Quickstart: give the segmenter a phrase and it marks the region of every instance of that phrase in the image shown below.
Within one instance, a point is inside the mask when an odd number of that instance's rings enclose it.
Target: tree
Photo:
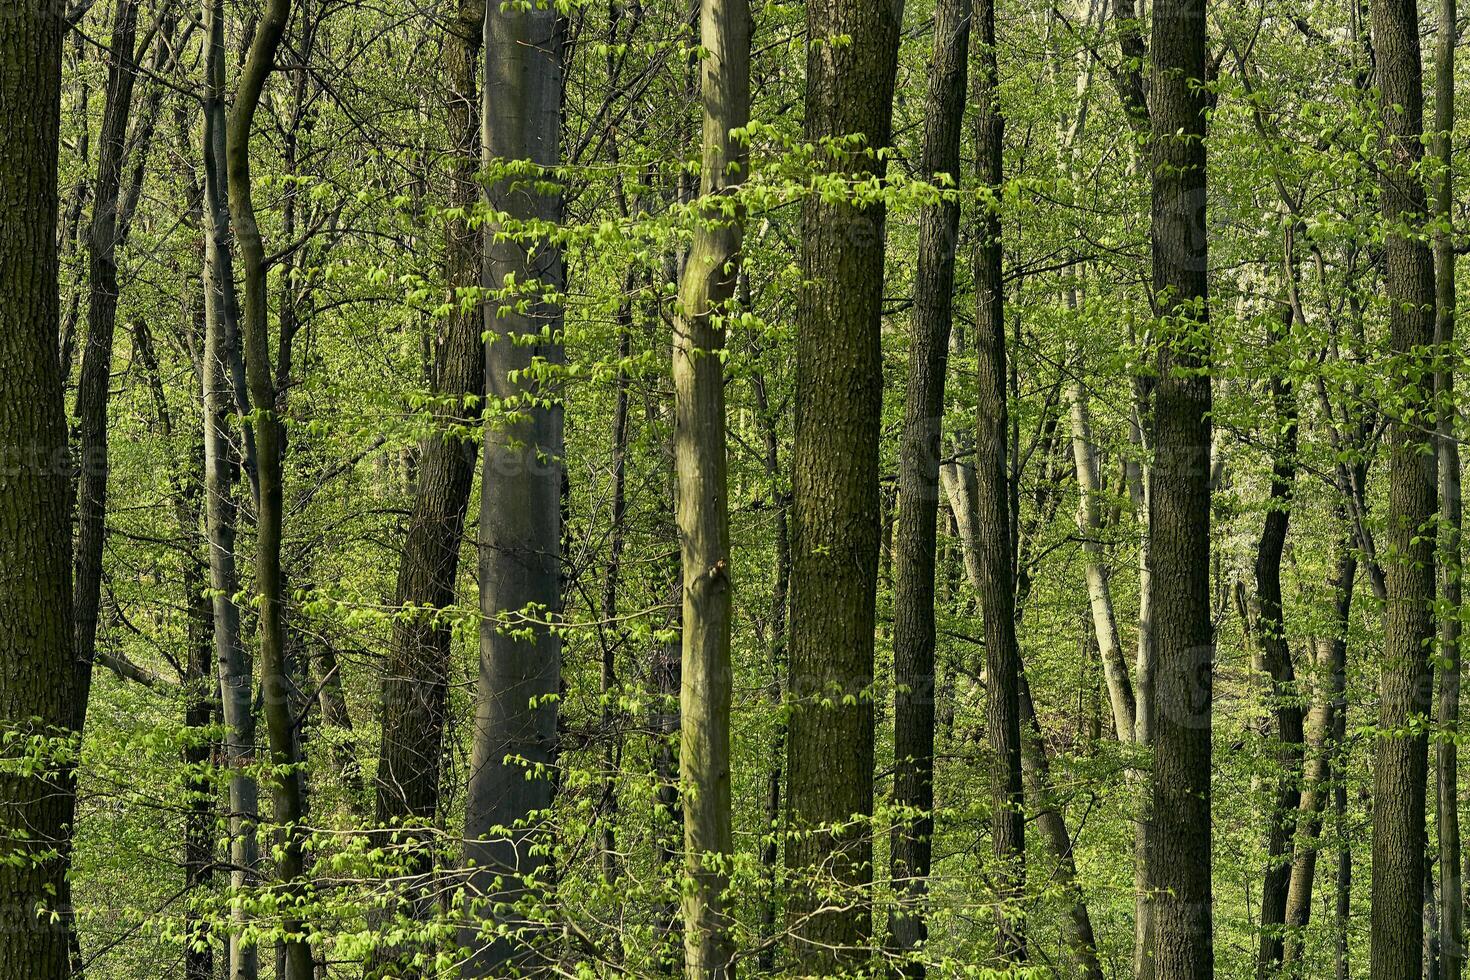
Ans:
[[[469,929],[463,943],[476,951],[464,975],[486,976],[527,955],[515,902],[534,893],[546,852],[537,845],[537,825],[552,801],[562,644],[553,619],[561,610],[561,496],[563,480],[563,416],[554,374],[564,358],[560,335],[565,271],[559,248],[534,227],[520,228],[520,222],[557,222],[562,212],[555,171],[560,162],[564,24],[551,6],[520,9],[490,3],[485,17],[482,148],[493,220],[484,227],[488,396],[500,411],[487,419],[483,464],[479,538],[481,606],[480,659],[465,826],[469,894],[510,934],[486,945]]]
[[[1291,869],[1290,853],[1301,795],[1301,768],[1304,738],[1302,705],[1283,615],[1281,568],[1295,494],[1299,424],[1295,387],[1279,365],[1271,372],[1270,389],[1279,435],[1274,447],[1270,492],[1254,565],[1255,587],[1253,618],[1260,660],[1270,678],[1269,701],[1278,744],[1277,761],[1279,768],[1275,798],[1267,819],[1267,865],[1261,891],[1260,938],[1257,959],[1257,977],[1270,977],[1281,963]],[[1294,303],[1283,297],[1270,319],[1269,356],[1278,360],[1285,357],[1294,313]],[[1295,273],[1294,238],[1297,228],[1287,231],[1286,265],[1294,283]]]
[[[951,328],[960,204],[955,194],[945,193],[921,213],[899,476],[899,508],[895,538],[894,631],[894,680],[895,806],[914,809],[913,815],[895,826],[890,857],[890,872],[905,901],[890,917],[889,932],[895,952],[913,952],[928,938],[924,900],[932,861],[935,694],[935,584],[940,446]],[[963,113],[966,99],[972,0],[938,0],[933,17],[933,61],[926,101],[921,175],[942,188],[958,186]],[[921,961],[908,967],[911,976],[923,977]]]
[[[788,905],[794,961],[803,972],[820,973],[863,959],[872,919],[863,893],[871,878],[874,734],[872,692],[879,521],[878,446],[883,387],[880,341],[886,210],[882,203],[854,200],[852,183],[884,172],[883,152],[889,143],[902,3],[818,0],[807,5],[808,50],[805,137],[819,152],[816,185],[802,206],[801,291],[797,300],[796,430],[793,465],[790,721],[788,740],[788,868],[804,874],[826,874],[850,894],[834,909],[825,910],[807,886]]]
[[[437,352],[430,388],[443,401],[434,408],[435,433],[422,444],[413,505],[398,571],[395,602],[403,611],[395,622],[389,660],[382,682],[382,732],[379,753],[375,819],[380,827],[432,822],[438,808],[447,691],[453,630],[444,612],[454,602],[465,518],[473,483],[477,453],[472,441],[461,436],[460,427],[474,427],[480,419],[485,375],[484,316],[478,304],[471,303],[481,261],[480,238],[468,220],[482,195],[473,177],[478,168],[480,52],[483,40],[484,4],[478,0],[464,0],[446,26],[443,44],[445,67],[445,117],[453,142],[447,191],[451,206],[465,210],[465,216],[446,219],[443,265],[452,309]],[[407,863],[412,874],[424,874],[432,863],[428,854],[410,854]]]
[[[1148,883],[1155,907],[1154,970],[1159,980],[1207,980],[1213,975],[1210,776],[1214,644],[1210,597],[1211,404],[1205,137],[1206,18],[1204,0],[1164,0],[1155,6],[1151,45],[1152,199],[1153,287],[1161,316],[1156,388],[1153,395],[1155,457],[1149,494],[1149,513],[1152,638],[1156,660],[1152,804],[1153,838],[1148,849]]]
[[[682,894],[687,978],[734,977],[733,952],[724,895],[733,858],[730,755],[730,704],[733,679],[730,650],[731,560],[729,533],[724,355],[727,309],[737,290],[744,211],[735,195],[746,178],[745,128],[749,120],[751,19],[747,0],[702,0],[700,23],[704,120],[701,197],[693,211],[698,222],[680,285],[674,337],[673,373],[675,389],[675,467],[678,479],[677,508],[683,587],[680,770],[684,794],[686,871],[693,885]]]
[[[252,693],[252,663],[242,637],[238,594],[236,471],[241,466],[254,475],[253,439],[247,426],[244,453],[236,453],[229,422],[246,390],[237,377],[244,369],[239,337],[239,315],[229,231],[225,88],[224,11],[221,0],[212,0],[204,5],[205,63],[202,211],[205,238],[203,280],[205,316],[201,365],[204,453],[204,520],[207,543],[214,651],[225,731],[221,753],[229,768],[228,797],[231,887],[241,892],[250,880],[259,857],[255,827],[259,805],[259,787],[248,766],[254,759],[256,727]],[[258,953],[254,944],[243,941],[243,906],[230,925],[227,969],[230,980],[251,980],[258,975]]]
[[[1383,980],[1421,976],[1427,740],[1422,727],[1410,727],[1429,713],[1429,648],[1434,632],[1434,537],[1426,531],[1438,504],[1434,447],[1417,420],[1425,416],[1429,405],[1425,353],[1435,338],[1435,289],[1433,259],[1428,244],[1410,231],[1427,218],[1425,190],[1416,170],[1423,156],[1423,102],[1418,13],[1415,0],[1392,0],[1372,5],[1373,42],[1376,48],[1382,117],[1380,194],[1386,235],[1384,281],[1389,302],[1390,366],[1399,390],[1391,408],[1389,492],[1386,539],[1386,604],[1374,786],[1372,886],[1372,973]]]
[[[1456,0],[1440,0],[1436,49],[1433,154],[1442,170],[1433,182],[1435,306],[1435,342],[1439,366],[1435,380],[1440,506],[1440,598],[1438,699],[1436,721],[1442,732],[1435,747],[1438,842],[1441,977],[1445,980],[1461,980],[1464,960],[1464,899],[1461,869],[1457,741],[1460,713],[1461,644],[1463,607],[1461,459],[1455,431],[1454,386],[1458,361],[1454,346],[1456,323],[1456,278],[1453,236],[1454,166],[1455,52],[1459,34]]]
[[[999,103],[994,0],[981,0],[977,10],[978,73],[976,78],[978,178],[988,195],[982,206],[975,261],[977,362],[976,489],[980,576],[978,584],[986,638],[987,739],[991,753],[992,845],[996,857],[997,953],[1003,959],[1021,963],[1025,957],[1025,942],[1019,907],[1025,884],[1025,814],[1020,715],[1021,666],[1015,628],[1015,590],[1012,547],[1007,351],[1000,211],[1004,182],[1003,149],[1004,118]]]
[[[0,781],[0,832],[6,860],[0,861],[0,892],[6,904],[5,927],[0,930],[0,977],[60,980],[70,976],[66,930],[54,925],[55,902],[64,885],[65,866],[58,854],[67,852],[75,798],[62,784],[58,760],[64,761],[73,738],[74,712],[71,557],[67,434],[59,344],[57,189],[63,22],[52,5],[36,2],[13,2],[0,15],[0,106],[8,136],[0,149],[0,191],[8,205],[0,211],[0,450],[7,464],[0,468],[0,595],[0,722],[6,737]],[[26,754],[38,752],[37,765],[20,765]]]
[[[138,72],[133,53],[136,42],[138,11],[135,0],[119,0],[115,8],[104,113],[95,183],[93,214],[86,241],[89,263],[88,332],[83,351],[76,406],[79,425],[80,471],[77,483],[77,535],[74,594],[78,693],[75,701],[78,731],[83,727],[97,642],[97,622],[101,591],[108,469],[107,422],[112,355],[118,299],[117,249],[127,227],[119,222],[119,203],[134,85]]]
[[[276,410],[278,394],[270,357],[267,284],[267,259],[255,209],[251,169],[250,146],[254,118],[290,17],[291,0],[268,0],[242,68],[226,131],[226,151],[231,226],[239,243],[244,288],[241,333],[249,391],[254,410],[251,420],[258,457],[257,529],[255,583],[260,615],[258,664],[272,764],[277,768],[273,782],[273,806],[281,837],[276,873],[282,882],[283,920],[286,980],[308,980],[314,973],[312,954],[299,913],[292,907],[303,890],[305,811],[302,759],[292,695],[293,683],[287,661],[284,584],[281,561],[284,510],[283,427]]]

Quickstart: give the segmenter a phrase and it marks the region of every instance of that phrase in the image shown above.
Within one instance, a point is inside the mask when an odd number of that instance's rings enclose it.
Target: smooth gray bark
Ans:
[[[552,803],[562,640],[551,624],[561,611],[561,494],[563,475],[563,413],[555,381],[547,376],[565,360],[560,338],[564,268],[559,250],[549,241],[523,235],[504,235],[502,221],[485,226],[486,333],[487,397],[500,401],[510,414],[488,419],[483,459],[479,543],[481,627],[480,658],[465,825],[467,886],[489,928],[465,931],[460,941],[473,952],[463,971],[467,978],[501,972],[513,960],[530,968],[534,927],[515,904],[533,900],[547,861],[538,850],[540,815]],[[560,163],[563,26],[554,8],[514,9],[490,2],[485,17],[482,154],[492,176],[508,161],[522,161],[544,171]],[[534,181],[499,174],[487,187],[490,206],[510,219],[559,220],[561,195],[536,187]]]

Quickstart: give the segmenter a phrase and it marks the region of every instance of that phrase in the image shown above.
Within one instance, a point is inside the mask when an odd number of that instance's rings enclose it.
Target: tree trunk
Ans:
[[[791,568],[789,525],[789,495],[782,490],[777,420],[770,400],[766,377],[762,371],[754,370],[751,377],[758,422],[762,434],[763,461],[775,512],[774,530],[775,558],[769,619],[767,700],[777,715],[775,735],[767,768],[764,807],[764,834],[760,855],[763,884],[766,890],[761,903],[760,934],[761,946],[757,958],[757,975],[769,975],[774,971],[776,959],[776,935],[780,880],[781,807],[787,732],[785,722],[779,715],[784,696],[783,684],[787,663],[788,624],[787,613]],[[747,295],[744,305],[749,310],[751,304]],[[747,275],[743,281],[748,292]]]
[[[894,605],[894,804],[909,811],[893,828],[889,869],[901,905],[889,918],[890,943],[895,954],[917,953],[927,938],[926,893],[932,858],[935,664],[935,580],[939,460],[948,351],[950,341],[960,203],[949,195],[922,209],[902,441],[900,450]],[[972,0],[938,0],[934,16],[934,48],[927,100],[921,176],[942,188],[959,186],[960,144],[966,96]],[[902,967],[908,977],[923,978],[924,966],[918,958]]]
[[[998,867],[995,877],[998,956],[1019,963],[1026,957],[1021,911],[1025,877],[1025,813],[1021,755],[1019,690],[1021,669],[1015,631],[1015,584],[1012,560],[1012,488],[1008,469],[1009,443],[1008,381],[1000,214],[1004,121],[999,104],[994,0],[981,0],[975,9],[979,66],[976,79],[978,180],[991,196],[982,205],[974,271],[977,300],[976,338],[978,395],[976,434],[976,495],[980,576],[976,584],[984,620],[986,675],[986,732],[991,754],[992,844]]]
[[[1073,852],[1073,844],[1063,813],[1053,798],[1049,761],[1041,727],[1036,715],[1028,683],[1024,675],[1020,679],[1020,710],[1027,731],[1023,736],[1023,763],[1027,790],[1031,798],[1031,813],[1057,860],[1054,876],[1067,904],[1065,932],[1073,958],[1074,975],[1090,980],[1103,980],[1104,975],[1098,955],[1096,940],[1088,907],[1081,889]]]
[[[699,219],[680,285],[674,330],[675,454],[678,534],[681,552],[683,601],[680,774],[684,792],[686,884],[682,889],[686,978],[712,980],[734,976],[733,947],[723,901],[733,858],[730,768],[730,704],[733,679],[730,651],[731,585],[724,380],[725,321],[736,290],[743,237],[743,208],[737,203],[730,217],[726,199],[745,182],[747,154],[738,132],[749,124],[751,19],[747,0],[705,0],[701,3],[702,93],[704,112],[701,202],[695,209]]]
[[[1056,806],[1043,737],[1023,670],[1019,680],[1019,706],[1024,727],[1022,746],[1023,777],[1032,801],[1032,815],[1058,860],[1055,875],[1068,901],[1066,936],[1080,974],[1091,979],[1102,976],[1090,914],[1077,877],[1071,839],[1062,813]],[[941,479],[969,580],[977,594],[982,588],[982,548],[977,511],[977,481],[972,466],[948,462],[941,469]]]
[[[1211,384],[1206,370],[1210,355],[1207,286],[1205,119],[1206,25],[1204,0],[1161,0],[1155,5],[1151,55],[1153,285],[1161,310],[1157,385],[1154,392],[1155,459],[1149,496],[1150,579],[1156,671],[1151,827],[1147,880],[1154,907],[1154,975],[1161,980],[1211,980],[1213,969],[1210,805],[1213,630],[1210,596],[1210,521]]]
[[[629,375],[624,366],[631,356],[632,296],[637,287],[637,274],[631,268],[624,282],[626,298],[618,310],[618,366],[612,437],[612,497],[607,566],[600,601],[601,623],[598,630],[602,656],[600,676],[601,709],[600,734],[606,743],[603,747],[603,789],[599,805],[601,866],[604,879],[610,883],[620,875],[621,867],[616,830],[618,810],[618,780],[623,743],[617,700],[620,696],[616,653],[627,639],[627,632],[618,626],[619,595],[623,572],[623,558],[626,542],[628,445],[629,441]]]
[[[1434,439],[1423,431],[1423,419],[1430,416],[1426,349],[1434,342],[1434,272],[1429,245],[1405,228],[1416,228],[1426,218],[1426,201],[1418,170],[1422,157],[1422,86],[1418,14],[1415,0],[1384,0],[1371,5],[1383,121],[1380,195],[1386,232],[1385,257],[1393,385],[1398,401],[1390,432],[1389,500],[1385,543],[1387,596],[1374,785],[1371,910],[1371,971],[1376,980],[1419,980],[1423,964],[1423,905],[1427,740],[1422,728],[1409,728],[1412,719],[1426,717],[1430,710],[1428,653],[1434,634],[1433,604],[1435,596],[1434,536],[1424,530],[1435,517],[1437,497]]]
[[[802,285],[797,302],[796,429],[793,464],[791,651],[788,759],[788,867],[800,880],[788,905],[794,969],[819,975],[866,960],[871,934],[871,908],[867,892],[871,882],[874,739],[873,673],[876,582],[880,525],[878,456],[883,382],[880,343],[885,231],[885,206],[828,200],[817,194],[806,197],[802,217]],[[866,176],[885,170],[878,152],[889,145],[902,0],[880,3],[814,0],[808,4],[806,139],[813,143],[860,133],[866,144],[831,160],[832,170]],[[830,877],[843,894],[836,908],[821,908],[812,877]],[[834,47],[834,36],[845,36],[851,43]]]
[[[487,396],[513,407],[515,415],[493,420],[486,430],[480,519],[481,655],[466,814],[466,864],[473,868],[468,884],[472,898],[497,903],[514,903],[535,892],[544,861],[535,815],[551,806],[554,786],[548,768],[554,763],[561,648],[559,636],[546,623],[560,614],[561,493],[563,478],[563,413],[554,383],[538,382],[533,364],[554,369],[563,362],[560,299],[541,296],[541,290],[559,294],[566,278],[559,249],[549,241],[514,236],[497,241],[501,229],[493,222],[484,229],[484,285],[492,291],[483,328],[491,336],[486,355]],[[564,25],[553,8],[517,9],[489,3],[485,21],[482,153],[490,174],[505,161],[522,161],[546,170],[560,164]],[[489,184],[489,204],[514,219],[560,220],[561,193],[543,193],[526,180],[506,177]],[[500,971],[527,949],[529,937],[502,939],[485,946],[470,929],[462,939],[474,952],[463,975],[476,978]],[[501,924],[517,931],[526,925],[513,908],[492,913]]]
[[[67,428],[59,347],[57,185],[63,20],[50,3],[24,2],[9,5],[0,22],[0,112],[7,136],[0,147],[0,283],[0,457],[8,461],[0,470],[0,563],[0,727],[16,738],[4,754],[11,757],[33,737],[68,739],[74,737],[75,702]],[[57,897],[64,885],[64,862],[76,800],[60,771],[6,765],[0,773],[0,837],[7,842],[0,866],[0,891],[7,903],[0,933],[0,979],[63,980],[69,976],[67,929],[51,924]]]
[[[281,830],[276,872],[289,903],[303,887],[305,805],[301,754],[291,700],[292,682],[286,660],[284,592],[281,563],[283,508],[283,428],[276,411],[277,391],[270,361],[266,256],[254,208],[250,158],[250,139],[254,117],[289,19],[291,0],[268,0],[240,73],[234,105],[229,117],[226,138],[231,222],[240,249],[244,295],[241,328],[250,398],[256,408],[252,423],[258,455],[257,546],[254,581],[259,603],[259,677],[263,693],[272,764],[278,769],[273,784],[274,817]],[[301,920],[289,911],[283,920],[286,980],[311,980],[312,956]]]
[[[1455,376],[1459,359],[1454,345],[1456,321],[1455,255],[1453,238],[1454,170],[1452,147],[1454,124],[1455,49],[1458,38],[1457,0],[1439,0],[1440,23],[1437,34],[1433,152],[1443,167],[1436,179],[1434,209],[1438,225],[1433,240],[1436,294],[1435,340],[1440,367],[1435,378],[1440,504],[1439,544],[1441,587],[1437,721],[1440,735],[1435,748],[1439,870],[1440,972],[1442,980],[1462,980],[1464,953],[1464,898],[1462,882],[1458,787],[1458,731],[1460,711],[1460,657],[1462,598],[1462,543],[1461,458],[1455,428],[1457,413],[1454,397]]]
[[[1103,493],[1093,445],[1086,390],[1079,373],[1067,384],[1067,395],[1071,425],[1074,462],[1079,491],[1078,525],[1082,538],[1089,603],[1117,739],[1124,747],[1134,743],[1137,706],[1128,667],[1123,652],[1107,571],[1102,540],[1103,525],[1100,499]]]
[[[484,15],[484,0],[460,0],[443,40],[447,129],[454,142],[447,191],[450,207],[465,209],[466,218],[446,220],[443,265],[452,308],[433,368],[431,390],[443,399],[434,410],[435,435],[422,443],[412,511],[400,561],[394,604],[406,611],[396,619],[381,691],[381,727],[374,822],[385,830],[433,823],[438,808],[453,627],[443,614],[455,599],[464,525],[473,484],[477,451],[473,441],[460,435],[479,424],[485,372],[482,311],[460,293],[479,283],[480,239],[467,217],[482,194],[473,176],[479,170],[479,78]],[[424,841],[409,837],[406,870],[416,878],[431,871],[432,857]],[[416,888],[406,904],[414,916],[427,913]]]
[[[182,755],[186,771],[186,818],[184,834],[184,874],[189,903],[197,893],[210,887],[214,878],[215,856],[216,793],[210,769],[215,743],[208,729],[216,721],[219,682],[214,663],[212,605],[206,580],[209,565],[202,550],[208,546],[200,534],[205,473],[204,429],[201,425],[169,480],[180,539],[180,573],[187,617],[186,640],[187,655],[183,667],[184,725],[190,734]],[[166,445],[173,443],[175,430],[156,353],[146,321],[138,319],[133,326],[134,353],[143,366],[158,418],[159,434]],[[186,904],[184,980],[213,980],[214,962],[208,918],[199,914],[191,904]],[[192,350],[205,339],[207,294],[203,290],[190,301],[192,322],[188,342]],[[192,229],[202,230],[198,210],[186,218]]]
[[[98,158],[93,214],[86,242],[89,262],[88,335],[84,346],[76,399],[80,461],[77,488],[77,533],[74,566],[75,635],[77,694],[74,703],[77,730],[83,730],[90,690],[101,593],[108,469],[107,418],[113,342],[118,301],[117,252],[120,231],[118,211],[127,132],[138,68],[133,62],[138,12],[135,0],[118,0],[114,14],[108,80]]]
[[[256,725],[252,703],[252,663],[241,636],[240,610],[233,599],[240,589],[235,552],[237,517],[235,496],[236,466],[251,466],[248,443],[244,459],[236,455],[229,420],[238,407],[239,393],[234,366],[240,362],[238,316],[228,223],[228,176],[226,167],[224,9],[222,0],[207,0],[204,6],[206,56],[204,122],[205,330],[202,371],[205,448],[205,520],[213,613],[214,647],[225,732],[222,755],[229,775],[229,831],[232,892],[239,894],[253,881],[257,860],[258,785],[253,773]],[[259,971],[257,946],[241,940],[247,923],[243,904],[235,904],[228,944],[228,980],[255,980]]]
[[[1292,304],[1283,301],[1271,322],[1268,353],[1274,364],[1270,384],[1278,439],[1274,451],[1268,507],[1257,549],[1255,564],[1255,631],[1265,667],[1270,676],[1269,706],[1273,716],[1276,742],[1277,784],[1271,809],[1267,816],[1267,865],[1262,886],[1256,976],[1262,980],[1275,974],[1283,958],[1283,933],[1291,872],[1291,848],[1301,793],[1301,770],[1303,750],[1303,712],[1284,623],[1281,584],[1281,565],[1294,501],[1298,440],[1298,409],[1295,390],[1284,365],[1290,359],[1287,347],[1292,321]],[[1294,261],[1292,236],[1295,230],[1288,230],[1285,263],[1289,269]]]
[[[1345,692],[1347,633],[1358,561],[1349,537],[1338,543],[1335,566],[1329,586],[1334,596],[1331,632],[1318,642],[1318,674],[1325,679],[1306,724],[1307,762],[1304,772],[1304,785],[1297,822],[1297,841],[1292,863],[1284,920],[1285,936],[1282,965],[1284,975],[1291,976],[1304,951],[1304,931],[1309,923],[1323,815],[1329,793],[1333,790],[1334,767],[1343,747],[1336,740],[1339,716],[1345,711]]]

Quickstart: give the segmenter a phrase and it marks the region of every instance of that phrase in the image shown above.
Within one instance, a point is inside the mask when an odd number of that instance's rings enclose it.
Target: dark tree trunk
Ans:
[[[250,154],[253,121],[290,17],[291,0],[268,0],[243,64],[227,128],[227,159],[231,224],[239,244],[244,288],[241,328],[250,398],[257,410],[251,423],[258,453],[257,537],[254,586],[260,609],[258,666],[272,763],[277,769],[273,782],[274,817],[281,830],[275,870],[289,902],[304,888],[305,797],[301,750],[291,696],[294,686],[287,661],[285,591],[282,568],[284,430],[276,410],[278,393],[271,365],[266,253],[254,206]],[[313,964],[304,924],[296,914],[287,912],[283,920],[285,980],[312,980]]]
[[[90,276],[87,339],[84,345],[76,399],[80,462],[77,486],[77,534],[74,567],[75,634],[77,694],[74,703],[77,730],[83,729],[91,682],[101,594],[108,464],[107,420],[113,344],[118,298],[117,253],[120,231],[118,212],[127,133],[138,66],[133,63],[138,10],[135,0],[118,0],[114,16],[104,114],[98,156],[93,213],[86,241]]]
[[[948,350],[950,341],[960,204],[956,197],[947,196],[921,212],[907,387],[899,468],[899,508],[896,533],[894,607],[894,803],[914,813],[894,826],[889,870],[902,905],[889,918],[890,943],[897,954],[916,952],[927,938],[926,893],[932,850],[933,816],[935,653],[935,585],[939,458]],[[934,44],[927,103],[921,175],[941,186],[959,186],[960,142],[966,96],[972,0],[938,0],[933,20]],[[923,977],[923,964],[916,960],[903,968],[910,977]]]
[[[1422,72],[1416,0],[1384,0],[1372,4],[1371,13],[1383,118],[1380,194],[1385,228],[1385,279],[1396,406],[1390,429],[1389,499],[1385,540],[1386,603],[1376,762],[1374,768],[1371,915],[1371,971],[1376,980],[1419,980],[1423,965],[1423,889],[1426,837],[1427,738],[1422,728],[1409,728],[1411,720],[1429,715],[1429,654],[1434,633],[1433,603],[1435,596],[1434,534],[1425,531],[1436,514],[1437,477],[1433,438],[1425,432],[1422,419],[1431,417],[1427,350],[1434,340],[1434,272],[1429,244],[1404,229],[1417,229],[1427,216],[1425,196],[1418,169],[1422,156]]]
[[[801,973],[827,973],[867,958],[872,924],[867,890],[871,881],[874,736],[873,676],[875,609],[880,522],[878,456],[883,382],[880,343],[885,231],[885,207],[824,199],[807,197],[802,216],[802,281],[797,304],[798,335],[792,538],[793,569],[788,760],[788,866],[800,880],[788,905],[793,965]],[[876,153],[889,145],[902,2],[858,3],[849,0],[812,0],[807,6],[808,31],[806,137],[812,143],[860,133],[866,144],[831,161],[833,170],[862,174],[881,173],[885,165]],[[822,910],[810,876],[832,877],[844,893],[836,908]],[[848,37],[851,43],[834,47],[832,37]]]
[[[1268,508],[1258,545],[1254,569],[1256,584],[1255,629],[1263,663],[1270,677],[1269,705],[1274,721],[1278,774],[1273,803],[1267,818],[1267,865],[1263,879],[1256,975],[1263,980],[1277,972],[1283,953],[1283,932],[1291,873],[1291,848],[1301,794],[1300,783],[1303,748],[1303,711],[1282,615],[1281,565],[1294,501],[1298,440],[1298,410],[1295,388],[1286,371],[1292,315],[1292,304],[1283,301],[1271,323],[1268,354],[1274,365],[1270,383],[1275,425],[1279,435],[1274,453]],[[1288,231],[1286,263],[1292,265],[1292,231]]]
[[[459,291],[479,284],[480,238],[464,219],[447,221],[443,266],[453,308],[434,363],[431,389],[445,400],[434,409],[436,433],[422,444],[413,504],[398,574],[394,605],[416,611],[396,618],[382,686],[381,705],[382,727],[376,785],[375,823],[385,830],[432,823],[438,809],[453,624],[442,613],[454,603],[465,519],[474,479],[477,451],[473,441],[460,435],[478,425],[484,388],[483,312],[477,306],[467,310]],[[450,206],[470,211],[482,195],[473,177],[479,168],[479,79],[484,13],[483,0],[461,0],[446,30],[443,46],[447,129],[454,142],[447,192]],[[433,861],[423,842],[409,836],[406,866],[412,876],[427,874]],[[410,895],[408,905],[413,914],[423,914],[422,902]]]
[[[978,221],[974,275],[977,296],[976,349],[977,356],[976,497],[980,576],[977,582],[986,638],[986,732],[991,754],[992,845],[997,862],[994,887],[996,892],[997,952],[1002,959],[1020,963],[1025,957],[1024,927],[1020,916],[1025,877],[1025,814],[1020,725],[1020,661],[1015,629],[1015,583],[1012,546],[1013,534],[1010,429],[1002,247],[999,209],[1003,171],[1003,117],[999,104],[994,0],[980,0],[975,11],[977,34],[976,120],[978,179],[991,195]]]
[[[1210,803],[1213,635],[1210,595],[1210,542],[1211,384],[1206,370],[1210,355],[1207,285],[1205,118],[1206,20],[1204,0],[1161,0],[1155,5],[1151,57],[1153,286],[1160,306],[1158,381],[1153,395],[1155,458],[1149,495],[1151,617],[1155,659],[1154,755],[1148,882],[1154,907],[1154,975],[1161,980],[1209,980],[1213,973]]]
[[[57,186],[63,21],[53,4],[30,1],[10,5],[0,20],[0,112],[6,137],[0,145],[0,279],[0,459],[0,543],[0,677],[0,727],[18,737],[9,746],[26,746],[29,737],[70,738],[75,718],[68,448],[59,347]],[[65,980],[69,975],[67,931],[52,924],[51,912],[64,885],[65,864],[55,856],[67,850],[75,799],[60,772],[6,766],[0,777],[0,839],[5,840],[5,860],[0,861],[0,894],[5,896],[4,922],[0,922],[0,978],[7,980]]]

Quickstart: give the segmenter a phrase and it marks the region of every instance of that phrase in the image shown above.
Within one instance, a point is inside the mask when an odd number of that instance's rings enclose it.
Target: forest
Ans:
[[[1461,661],[1466,614],[1461,443],[1470,433],[1456,275],[1470,253],[1470,129],[1458,123],[1459,47],[1470,21],[1448,0],[1069,0],[0,0],[0,980],[382,980],[668,978],[1463,980],[1470,849],[1462,847]]]

